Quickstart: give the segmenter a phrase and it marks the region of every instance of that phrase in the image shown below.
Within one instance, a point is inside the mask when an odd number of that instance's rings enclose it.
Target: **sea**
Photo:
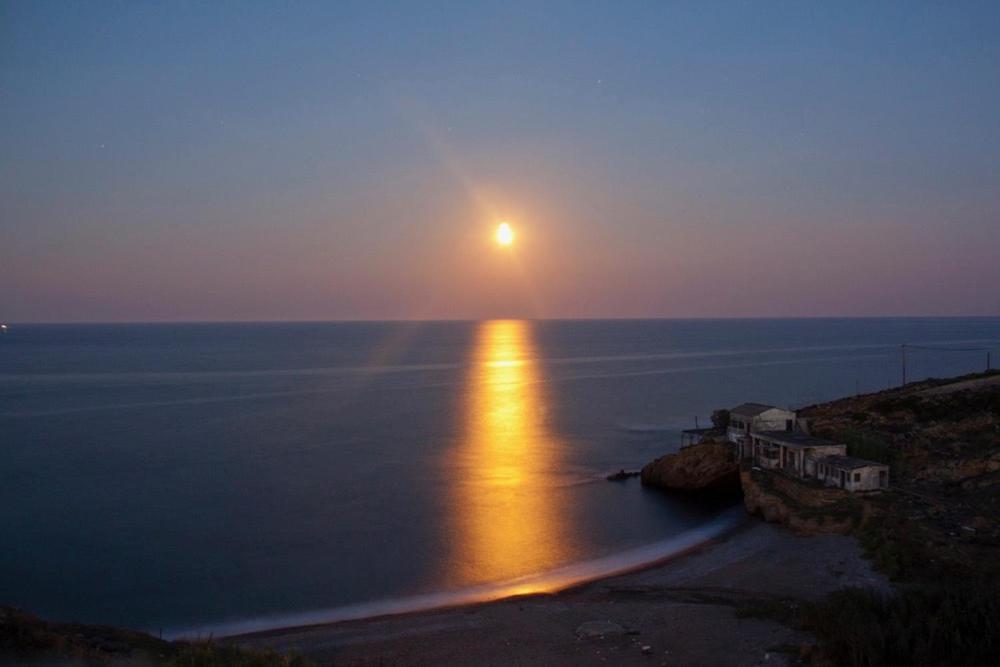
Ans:
[[[607,473],[634,469],[681,446],[681,430],[708,425],[712,410],[751,401],[793,408],[900,384],[905,360],[907,380],[982,371],[988,354],[1000,364],[1000,318],[895,318],[891,319],[782,319],[174,324],[11,325],[0,337],[0,601],[52,619],[123,625],[171,637],[219,635],[377,615],[559,588],[664,558],[720,535],[744,519],[739,505],[673,496],[642,487],[637,479],[607,482]]]

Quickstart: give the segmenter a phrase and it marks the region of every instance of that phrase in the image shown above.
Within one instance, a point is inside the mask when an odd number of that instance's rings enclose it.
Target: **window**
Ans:
[[[856,482],[856,483],[861,481],[861,474],[859,473],[854,473],[854,482]]]

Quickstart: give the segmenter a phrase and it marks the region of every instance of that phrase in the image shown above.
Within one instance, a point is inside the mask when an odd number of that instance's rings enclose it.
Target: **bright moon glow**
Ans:
[[[512,245],[514,238],[514,234],[512,229],[508,223],[504,222],[499,225],[496,232],[495,237],[497,241],[500,245],[507,246]]]

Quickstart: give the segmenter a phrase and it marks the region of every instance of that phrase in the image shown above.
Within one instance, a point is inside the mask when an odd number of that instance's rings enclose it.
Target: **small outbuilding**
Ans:
[[[816,460],[816,477],[827,485],[845,489],[852,492],[863,491],[876,491],[888,488],[889,482],[889,467],[884,464],[867,460],[841,455],[832,455]]]

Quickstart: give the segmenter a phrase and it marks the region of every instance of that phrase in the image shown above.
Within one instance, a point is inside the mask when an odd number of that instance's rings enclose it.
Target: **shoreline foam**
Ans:
[[[208,637],[237,637],[300,628],[410,614],[484,603],[515,597],[559,592],[589,583],[657,565],[680,556],[719,538],[738,527],[746,516],[742,506],[733,506],[701,526],[660,541],[607,556],[574,563],[542,573],[505,582],[473,586],[457,590],[373,601],[331,608],[266,616],[167,630],[163,631],[163,637],[169,639],[190,639]]]

